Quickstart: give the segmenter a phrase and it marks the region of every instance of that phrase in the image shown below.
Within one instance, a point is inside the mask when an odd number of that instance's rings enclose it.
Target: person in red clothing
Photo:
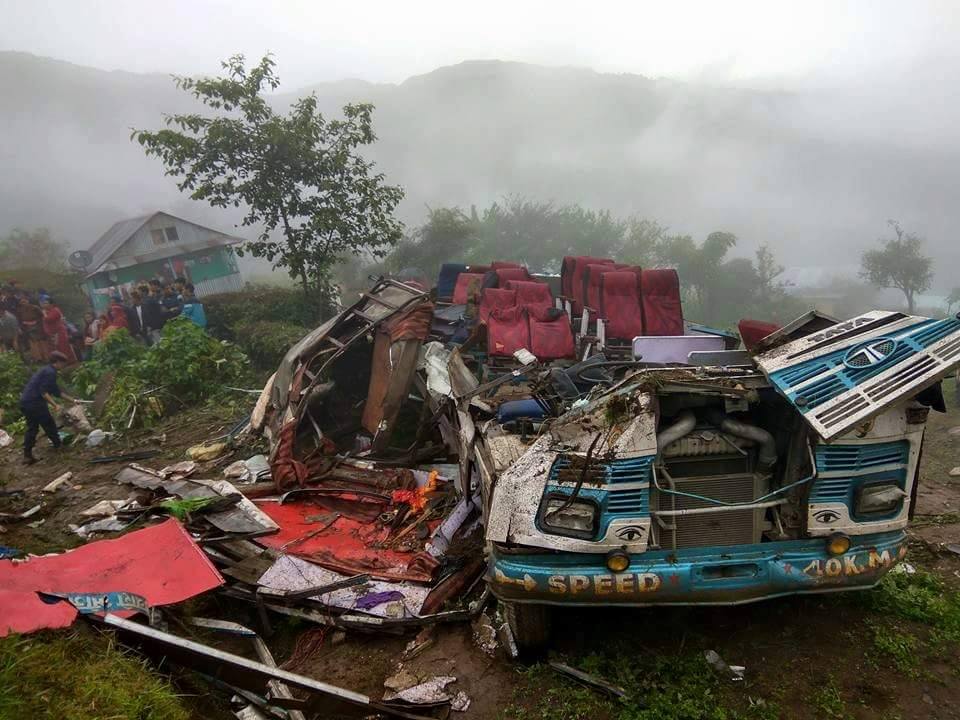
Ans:
[[[49,295],[40,295],[39,300],[43,316],[42,324],[44,333],[47,337],[50,350],[59,352],[64,356],[66,365],[71,365],[77,362],[76,354],[71,344],[67,327],[62,312]]]
[[[105,337],[114,331],[121,328],[128,329],[128,318],[126,309],[122,303],[121,295],[113,295],[109,306],[106,313],[108,324],[106,328],[102,331],[102,337]]]

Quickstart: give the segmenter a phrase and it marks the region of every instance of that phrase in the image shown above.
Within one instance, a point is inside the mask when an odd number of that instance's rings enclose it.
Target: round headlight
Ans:
[[[618,548],[610,551],[606,557],[606,565],[611,572],[618,573],[626,571],[630,565],[630,556],[623,550]]]
[[[851,541],[849,537],[841,533],[834,533],[827,538],[827,550],[830,555],[837,556],[841,555],[847,552],[851,545]]]

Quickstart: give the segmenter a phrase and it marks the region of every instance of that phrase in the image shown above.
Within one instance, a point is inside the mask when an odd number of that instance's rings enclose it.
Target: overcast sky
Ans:
[[[0,50],[21,50],[105,69],[187,74],[218,71],[218,61],[238,51],[252,57],[275,52],[286,89],[319,81],[349,78],[392,83],[460,60],[493,58],[550,64],[588,66],[600,70],[739,84],[787,86],[801,82],[844,83],[872,72],[911,65],[928,57],[955,57],[960,37],[960,4],[949,0],[777,1],[771,0],[578,2],[519,0],[486,0],[472,3],[443,0],[330,1],[326,0],[150,0],[0,0]]]

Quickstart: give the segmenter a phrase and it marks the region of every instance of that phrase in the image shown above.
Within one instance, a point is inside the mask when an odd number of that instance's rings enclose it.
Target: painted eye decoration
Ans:
[[[633,526],[629,526],[622,528],[616,532],[616,536],[620,539],[629,542],[635,542],[641,540],[645,535],[645,530],[643,527]]]
[[[838,520],[840,516],[836,511],[829,509],[825,509],[817,512],[813,515],[816,521],[823,524],[830,524]]]

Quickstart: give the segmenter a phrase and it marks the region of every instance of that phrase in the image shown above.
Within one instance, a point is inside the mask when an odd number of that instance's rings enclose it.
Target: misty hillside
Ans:
[[[334,113],[344,102],[369,101],[376,105],[375,127],[380,139],[373,152],[383,172],[408,191],[400,213],[412,225],[423,219],[425,206],[486,204],[509,192],[656,218],[676,231],[701,235],[715,229],[728,229],[743,238],[740,252],[749,252],[758,242],[768,241],[788,265],[855,268],[859,252],[885,230],[886,218],[897,217],[909,228],[927,236],[940,267],[960,261],[960,248],[951,235],[960,222],[960,209],[951,199],[957,186],[960,137],[954,130],[957,111],[936,99],[939,85],[927,78],[904,97],[878,87],[876,91],[764,92],[711,87],[570,68],[551,68],[493,61],[477,61],[441,68],[394,85],[345,80],[275,97],[281,107],[301,92],[316,91],[322,108]],[[158,128],[162,115],[191,107],[192,99],[176,89],[168,76],[99,71],[22,53],[0,53],[0,233],[14,226],[47,225],[78,248],[88,245],[115,220],[161,207],[225,229],[238,218],[183,199],[156,160],[148,160],[129,139],[131,128]],[[958,284],[941,270],[937,286]]]

